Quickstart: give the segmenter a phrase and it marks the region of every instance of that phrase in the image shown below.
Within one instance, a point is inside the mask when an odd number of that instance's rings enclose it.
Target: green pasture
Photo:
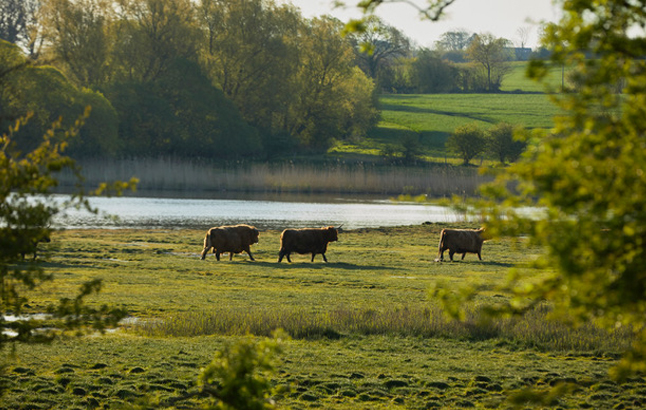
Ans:
[[[547,75],[543,82],[538,82],[527,77],[527,62],[511,62],[511,71],[505,77],[502,83],[501,90],[502,92],[542,93],[548,90],[551,92],[559,92],[565,84],[567,86],[568,74],[571,68],[560,66],[555,66],[549,67]]]
[[[339,143],[329,151],[331,155],[348,156],[379,157],[391,147],[399,147],[405,139],[414,138],[419,142],[424,159],[435,162],[459,164],[459,160],[445,150],[444,145],[448,137],[457,127],[475,122],[485,130],[500,122],[506,122],[529,129],[550,129],[553,125],[553,118],[559,111],[546,92],[546,84],[550,90],[561,90],[562,75],[567,76],[567,68],[564,72],[561,67],[551,67],[543,84],[527,78],[527,62],[512,62],[510,72],[504,80],[499,94],[430,94],[418,95],[384,94],[379,97],[380,121],[376,128],[370,131],[367,136],[360,141],[349,143]]]
[[[359,409],[508,408],[508,398],[529,388],[542,392],[562,384],[568,394],[546,400],[546,408],[639,408],[646,403],[646,381],[640,377],[618,385],[606,375],[630,342],[630,335],[618,331],[608,334],[588,325],[573,330],[548,316],[549,305],[520,318],[482,320],[477,311],[483,303],[495,303],[510,297],[501,287],[515,264],[531,281],[541,274],[527,271],[525,264],[542,253],[510,239],[495,239],[484,243],[482,262],[469,253],[463,261],[436,263],[437,245],[442,224],[342,231],[338,241],[329,245],[326,265],[318,255],[312,264],[309,255],[293,255],[293,263],[278,264],[279,231],[261,232],[259,243],[251,247],[257,262],[251,262],[245,254],[217,262],[211,253],[205,261],[199,260],[204,230],[86,230],[57,232],[43,248],[41,265],[56,278],[27,300],[28,311],[41,312],[46,301],[72,296],[80,283],[101,277],[104,285],[100,294],[91,298],[90,304],[108,304],[128,309],[131,317],[121,329],[106,334],[67,339],[47,346],[17,345],[15,357],[7,356],[1,382],[5,392],[0,402],[1,409],[134,408],[142,397],[166,400],[195,390],[197,375],[223,344],[244,337],[263,337],[279,326],[291,335],[272,381],[280,389],[274,398],[279,408],[304,409],[314,408]],[[482,284],[482,292],[466,308],[466,321],[457,323],[444,317],[440,304],[430,296],[429,289],[439,283],[455,286]],[[198,408],[203,399],[196,398],[175,408]]]
[[[380,99],[381,119],[377,127],[369,133],[367,137],[360,142],[339,144],[332,149],[331,153],[354,153],[368,155],[380,155],[387,146],[399,146],[405,138],[413,137],[418,140],[424,156],[433,161],[459,163],[445,149],[445,143],[448,137],[457,127],[471,123],[475,123],[485,130],[500,122],[506,122],[530,129],[550,129],[553,125],[553,117],[558,113],[558,109],[550,100],[548,94],[514,93],[504,94],[440,94],[418,95],[382,95]]]

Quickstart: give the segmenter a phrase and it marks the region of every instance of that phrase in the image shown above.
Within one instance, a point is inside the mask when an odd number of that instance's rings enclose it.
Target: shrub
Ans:
[[[485,133],[476,123],[472,123],[456,128],[452,135],[447,139],[446,148],[450,151],[460,156],[464,165],[469,165],[470,160],[484,151],[486,146]]]

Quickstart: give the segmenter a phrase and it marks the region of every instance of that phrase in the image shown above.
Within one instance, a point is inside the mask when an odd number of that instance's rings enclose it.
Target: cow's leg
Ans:
[[[314,262],[315,254],[317,254],[313,252],[312,254],[311,261],[312,262]]]
[[[481,259],[482,261],[481,255],[480,251],[479,253],[478,251],[477,255],[480,261]]]
[[[466,252],[462,254],[461,260],[465,260],[464,259],[466,255]]]
[[[249,256],[251,261],[255,261],[255,260],[250,250],[246,250],[246,252],[247,252]]]
[[[234,252],[232,252],[228,253],[230,254],[230,261],[232,261],[232,259]]]
[[[216,256],[217,261],[220,261],[220,252],[216,251],[214,251],[214,252]]]
[[[291,253],[289,251],[287,254],[286,252],[286,257],[288,262],[290,263],[292,262],[290,256]]]
[[[443,250],[439,252],[439,258],[437,258],[441,261],[445,260],[443,258],[443,256],[444,250]]]
[[[455,252],[451,250],[449,250],[449,256],[451,261],[453,261],[453,256]]]
[[[327,263],[328,262],[324,253],[322,253],[322,256],[325,263]]]

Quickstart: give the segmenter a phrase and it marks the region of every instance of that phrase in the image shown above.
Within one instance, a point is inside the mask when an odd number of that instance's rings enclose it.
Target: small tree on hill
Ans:
[[[463,165],[469,165],[470,160],[483,152],[486,146],[485,135],[484,131],[475,123],[459,126],[446,141],[446,148],[450,151],[460,156],[463,161]]]
[[[511,58],[509,49],[510,41],[503,38],[497,38],[490,34],[482,34],[474,36],[466,51],[466,56],[468,60],[473,62],[484,70],[486,78],[487,91],[491,92],[499,90],[503,77],[511,70],[510,61]]]

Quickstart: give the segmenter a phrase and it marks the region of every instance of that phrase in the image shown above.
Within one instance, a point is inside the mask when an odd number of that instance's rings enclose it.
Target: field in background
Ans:
[[[475,122],[485,130],[500,122],[505,122],[531,129],[539,128],[548,129],[553,126],[552,118],[559,111],[544,92],[545,86],[526,77],[527,62],[512,62],[511,71],[505,78],[501,88],[504,93],[492,94],[445,94],[401,95],[383,94],[379,100],[382,117],[377,127],[362,140],[354,143],[341,143],[331,150],[332,154],[346,157],[361,156],[365,159],[372,157],[379,157],[390,146],[401,146],[401,142],[408,138],[417,138],[422,149],[422,158],[429,161],[459,165],[461,160],[445,150],[444,145],[450,134],[459,126]],[[561,67],[550,68],[546,83],[554,89],[560,89],[561,79]]]
[[[199,259],[204,232],[192,230],[98,230],[57,232],[43,248],[44,267],[57,279],[27,302],[34,314],[48,301],[73,295],[80,282],[102,277],[105,287],[90,303],[124,306],[132,316],[126,331],[59,342],[49,346],[17,346],[18,361],[9,363],[1,379],[6,389],[0,408],[75,408],[132,406],[141,396],[169,399],[193,390],[196,377],[223,343],[238,340],[248,332],[261,336],[280,325],[295,338],[285,343],[286,349],[272,382],[282,389],[276,397],[279,408],[389,409],[394,408],[505,408],[505,400],[514,393],[529,387],[542,391],[562,383],[569,383],[567,396],[553,398],[548,407],[577,408],[637,408],[646,403],[646,381],[639,377],[620,385],[607,378],[607,372],[631,341],[626,331],[607,334],[587,325],[573,330],[547,316],[549,305],[519,319],[478,320],[479,305],[504,300],[510,296],[501,288],[511,268],[537,258],[541,251],[507,239],[485,242],[482,262],[472,255],[453,263],[434,263],[441,224],[417,226],[344,231],[326,253],[330,263],[324,264],[319,256],[310,264],[308,255],[294,255],[294,264],[276,263],[280,232],[261,232],[260,242],[252,247],[256,263],[243,254],[217,262],[212,254],[204,262]],[[467,322],[459,323],[446,320],[438,303],[429,296],[429,288],[442,281],[453,286],[487,284],[468,308]],[[531,271],[528,280],[541,273]]]

